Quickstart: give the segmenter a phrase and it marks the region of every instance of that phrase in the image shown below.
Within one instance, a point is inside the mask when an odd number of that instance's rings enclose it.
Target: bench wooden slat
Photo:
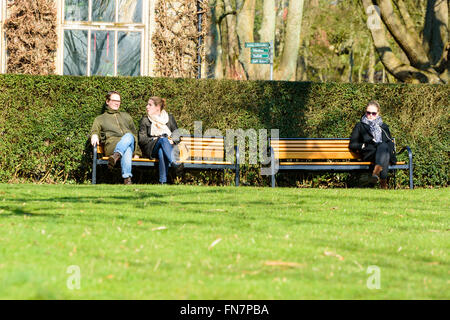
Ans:
[[[133,158],[132,161],[141,162],[156,162],[159,161],[155,159],[143,158],[139,158],[137,159]],[[103,157],[99,159],[103,160],[107,160],[110,158],[108,157]]]
[[[286,152],[275,152],[275,157],[281,159],[343,159],[341,160],[348,159],[359,159],[360,155],[347,151],[341,152]]]
[[[288,145],[297,144],[310,144],[314,145],[331,144],[349,144],[349,140],[271,140],[271,145],[284,144]]]
[[[315,148],[305,147],[291,147],[293,148],[285,147],[280,148],[274,147],[276,148],[273,148],[275,152],[287,152],[285,151],[294,152],[298,151],[303,152],[349,152],[349,148],[347,147],[319,147]]]
[[[232,162],[222,161],[203,160],[202,160],[184,160],[180,161],[183,163],[194,164],[209,164],[226,165],[230,165],[234,164]]]
[[[370,165],[374,163],[370,162],[365,162],[359,161],[357,162],[279,162],[279,165]],[[403,165],[407,163],[405,161],[401,161],[396,163],[398,165]]]
[[[194,139],[184,139],[182,136],[181,141],[181,142],[185,142],[193,144],[196,143],[215,143],[222,144],[224,143],[224,139],[198,139],[200,138]]]

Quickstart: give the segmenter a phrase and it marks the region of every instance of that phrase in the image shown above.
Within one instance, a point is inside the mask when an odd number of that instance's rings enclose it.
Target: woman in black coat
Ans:
[[[183,165],[177,163],[173,153],[173,146],[172,133],[178,129],[176,122],[173,116],[165,111],[165,99],[158,97],[151,97],[148,101],[146,108],[147,114],[143,116],[140,122],[139,135],[139,145],[144,155],[151,159],[159,158],[159,182],[166,185],[169,165],[176,168],[178,173],[182,169]]]
[[[361,120],[361,121],[356,124],[351,134],[349,147],[352,151],[362,153],[362,161],[369,161],[375,163],[375,164],[372,174],[372,183],[380,182],[380,188],[387,189],[388,166],[397,162],[395,155],[394,145],[389,128],[382,120],[380,113],[380,107],[377,101],[370,101],[366,107],[366,111]]]

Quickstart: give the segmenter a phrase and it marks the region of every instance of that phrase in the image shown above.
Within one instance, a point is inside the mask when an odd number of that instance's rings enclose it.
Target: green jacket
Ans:
[[[132,133],[134,137],[135,143],[134,155],[142,156],[142,153],[138,144],[137,133],[132,117],[128,113],[110,109],[108,106],[106,110],[102,115],[96,117],[91,129],[91,136],[96,133],[100,139],[100,143],[104,145],[105,155],[108,156],[113,154],[116,145],[124,134],[128,133]]]

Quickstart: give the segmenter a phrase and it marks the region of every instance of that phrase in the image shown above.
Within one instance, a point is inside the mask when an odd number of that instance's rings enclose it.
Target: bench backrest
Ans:
[[[204,137],[180,136],[181,141],[179,146],[180,154],[180,159],[185,160],[198,160],[225,161],[226,155],[224,149],[224,137]],[[105,154],[103,145],[99,144],[97,147],[97,153],[100,157]]]
[[[224,141],[224,137],[201,137],[185,136],[181,136],[180,140],[181,139],[179,147],[180,153],[180,159],[185,160],[204,160],[225,161]]]
[[[360,155],[349,150],[349,143],[350,139],[346,138],[333,139],[311,138],[296,138],[286,139],[281,138],[281,139],[270,139],[270,145],[273,149],[275,158],[282,159],[339,159],[344,160],[360,159]]]

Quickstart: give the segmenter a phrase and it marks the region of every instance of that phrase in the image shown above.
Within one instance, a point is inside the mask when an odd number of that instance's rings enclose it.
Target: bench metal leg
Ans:
[[[407,146],[406,145],[407,152],[408,150],[409,164],[409,181],[410,189],[414,189],[413,180],[413,157],[411,149]]]
[[[239,186],[240,178],[240,157],[239,150],[238,146],[235,146],[235,151],[236,157],[235,162],[236,160],[235,167],[235,186],[237,187]]]
[[[410,189],[414,189],[413,180],[413,169],[412,160],[410,160],[409,167],[409,183]]]
[[[271,187],[274,188],[275,188],[276,184],[275,171],[275,162],[274,151],[272,147],[270,147],[271,161]]]
[[[95,145],[93,148],[93,159],[92,176],[92,184],[96,184],[96,180],[97,162],[97,148]]]
[[[393,170],[394,178],[394,189],[396,189],[396,170]]]

